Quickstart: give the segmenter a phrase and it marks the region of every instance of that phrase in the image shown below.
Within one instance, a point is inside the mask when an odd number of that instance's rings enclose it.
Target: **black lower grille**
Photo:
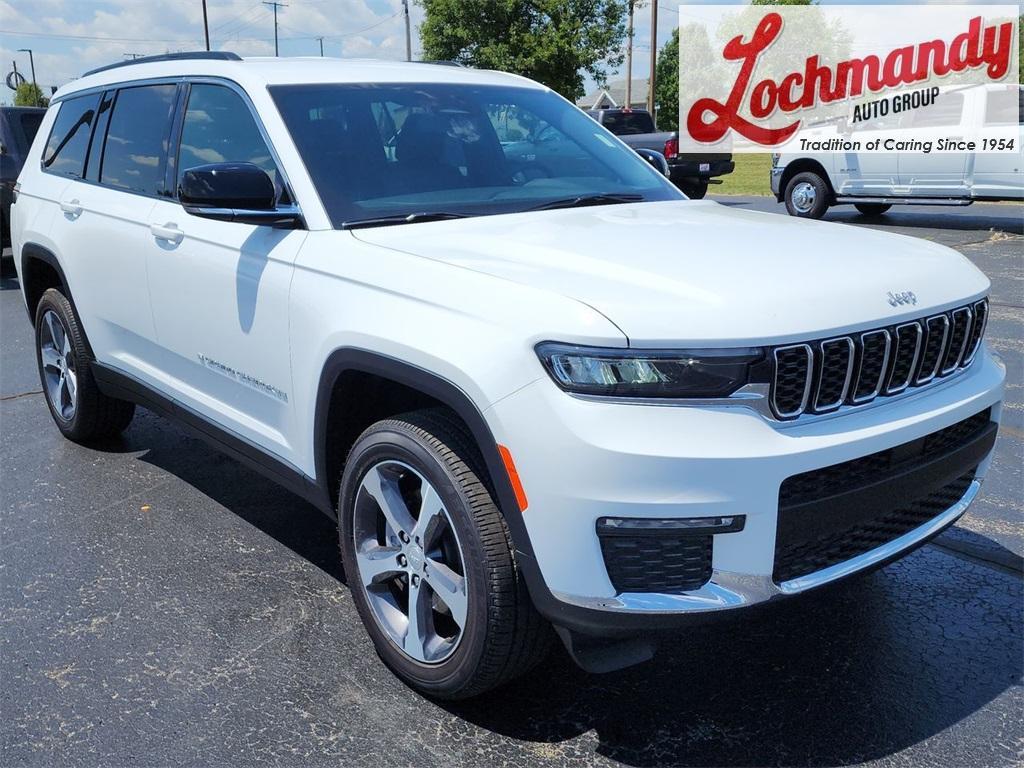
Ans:
[[[988,409],[967,419],[919,439],[857,459],[790,477],[781,485],[773,580],[780,583],[826,568],[876,548],[925,523],[956,503],[965,493],[981,460],[988,454],[994,444],[996,428]]]
[[[936,491],[905,506],[877,516],[801,545],[777,547],[773,579],[779,583],[812,573],[861,555],[898,538],[938,516],[962,498],[974,477],[974,469]]]
[[[664,532],[659,535],[600,535],[601,547],[609,577],[617,592],[675,593],[698,589],[710,580],[712,571],[712,535],[674,534]]]

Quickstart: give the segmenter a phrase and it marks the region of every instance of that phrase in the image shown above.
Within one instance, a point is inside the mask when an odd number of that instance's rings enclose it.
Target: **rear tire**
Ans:
[[[788,213],[793,216],[804,218],[820,219],[828,209],[831,195],[827,182],[819,175],[813,172],[802,172],[795,175],[786,186],[784,200]]]
[[[863,216],[874,217],[882,215],[892,207],[891,204],[863,203],[856,203],[854,206]]]
[[[92,355],[69,301],[59,290],[51,288],[45,291],[36,308],[35,321],[36,357],[44,396],[55,423],[65,437],[76,442],[84,443],[117,435],[127,428],[133,417],[135,404],[106,396],[99,391],[91,371]]]
[[[509,530],[488,489],[476,444],[461,424],[444,409],[426,409],[379,422],[367,429],[354,443],[343,472],[338,506],[340,547],[346,576],[361,618],[380,657],[391,670],[417,690],[437,698],[462,699],[478,695],[525,672],[544,658],[554,637],[550,627],[533,606],[514,558]],[[433,491],[440,503],[434,523],[419,525],[421,504]],[[413,623],[409,606],[412,600],[420,608]]]

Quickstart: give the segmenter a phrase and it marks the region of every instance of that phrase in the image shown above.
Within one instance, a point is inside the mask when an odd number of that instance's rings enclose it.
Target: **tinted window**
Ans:
[[[269,88],[335,226],[378,217],[438,212],[469,216],[522,211],[556,201],[592,194],[626,195],[639,201],[682,199],[680,194],[635,153],[612,140],[591,118],[553,94],[534,88],[419,83],[415,84],[275,86]]]
[[[608,130],[617,135],[631,135],[647,133],[651,133],[655,131],[652,119],[648,113],[640,112],[606,112],[603,117],[602,123]]]
[[[122,89],[117,95],[105,142],[100,179],[101,183],[118,188],[150,195],[158,194],[164,189],[163,178],[169,133],[176,92],[176,85],[156,85]]]
[[[204,164],[227,162],[245,162],[257,165],[268,173],[280,189],[281,183],[277,169],[267,145],[247,105],[237,93],[226,87],[211,85],[192,85],[183,126],[178,160],[179,178],[185,170]]]
[[[1003,90],[992,90],[987,93],[985,124],[990,125],[1014,125],[1024,123],[1024,88],[1010,88]]]
[[[91,129],[99,98],[98,94],[64,100],[60,105],[58,114],[43,154],[43,166],[46,171],[76,178],[83,178]]]

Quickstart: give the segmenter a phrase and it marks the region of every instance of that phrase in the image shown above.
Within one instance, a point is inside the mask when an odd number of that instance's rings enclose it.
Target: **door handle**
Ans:
[[[72,216],[77,216],[81,214],[83,210],[79,200],[77,198],[67,201],[60,202],[60,207],[63,212]]]
[[[183,239],[184,233],[178,228],[176,224],[170,222],[164,225],[154,224],[150,224],[150,230],[152,235],[159,240],[164,240],[176,244],[180,243]]]

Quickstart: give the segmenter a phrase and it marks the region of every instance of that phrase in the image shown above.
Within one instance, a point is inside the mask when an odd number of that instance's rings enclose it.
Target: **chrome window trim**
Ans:
[[[819,343],[819,347],[821,351],[821,365],[823,370],[826,355],[825,350],[826,345],[845,342],[849,352],[847,367],[843,388],[839,398],[833,403],[822,405],[819,401],[821,390],[821,375],[818,376],[818,386],[816,391],[812,410],[817,413],[826,413],[838,409],[846,400],[852,380],[852,373],[855,357],[855,345],[852,337],[848,336],[830,338]]]
[[[952,320],[951,334],[956,328],[956,317],[958,313],[966,313],[966,326],[963,340],[954,362],[948,366],[942,366],[940,370],[940,375],[944,376],[948,375],[960,367],[961,360],[965,352],[970,337],[972,326],[972,313],[969,307],[960,307],[953,310],[949,313]],[[947,355],[945,353],[942,358],[945,359]]]
[[[896,394],[905,390],[914,378],[920,354],[923,333],[919,320],[902,324],[896,327],[896,351],[894,357],[894,365],[889,373],[888,380],[885,390],[885,394]],[[913,328],[916,334],[914,355],[906,379],[899,387],[893,387],[893,377],[895,373],[895,361],[899,355],[902,342],[902,331],[908,328]]]
[[[778,406],[776,399],[777,386],[771,386],[771,405],[776,415],[781,419],[793,418],[805,412],[809,401],[814,375],[814,352],[810,344],[802,343],[777,347],[773,349],[773,361],[775,365],[773,377],[777,379],[778,361],[779,353],[795,349],[803,349],[807,356],[807,374],[801,403],[798,409],[784,413]]]
[[[926,342],[930,340],[930,325],[933,320],[941,319],[943,326],[943,334],[935,364],[930,374],[926,377],[922,378],[919,372],[917,377],[914,382],[916,386],[924,385],[930,382],[937,376],[944,359],[946,347],[950,330],[950,323],[948,315],[944,313],[943,314],[930,316],[924,322],[925,331],[928,335]]]
[[[973,349],[969,349],[969,353],[961,363],[961,367],[965,367],[971,364],[976,356],[978,351],[982,345],[989,317],[990,311],[989,303],[987,299],[981,299],[970,306],[975,307],[974,316],[975,322],[977,322],[978,314],[977,307],[983,307],[984,313],[981,322],[981,329],[978,335],[978,340]]]
[[[860,358],[858,362],[857,384],[854,388],[854,395],[851,399],[852,403],[859,404],[868,402],[876,398],[882,390],[888,371],[888,367],[891,351],[891,335],[886,328],[868,331],[860,334]],[[856,392],[859,386],[863,364],[865,339],[876,334],[884,334],[885,342],[885,351],[883,357],[880,374],[874,390],[868,395],[857,397]]]

